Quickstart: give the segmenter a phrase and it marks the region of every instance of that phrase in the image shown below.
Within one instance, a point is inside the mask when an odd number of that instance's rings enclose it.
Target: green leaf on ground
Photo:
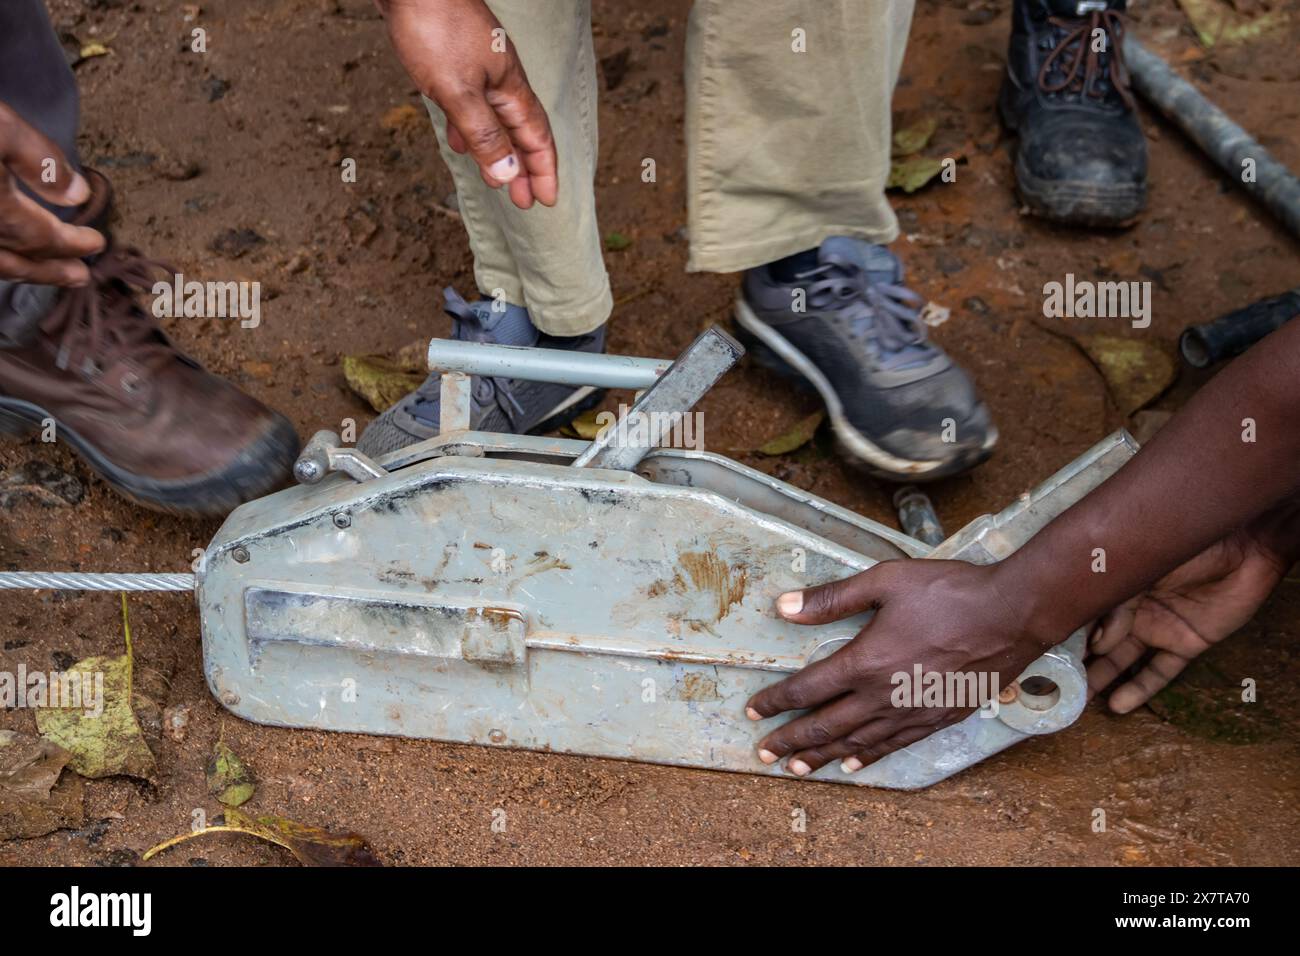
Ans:
[[[381,866],[365,839],[356,833],[333,831],[299,823],[274,815],[252,816],[232,807],[226,810],[225,822],[179,835],[154,846],[143,855],[142,860],[146,861],[164,850],[193,838],[212,833],[243,833],[286,848],[305,866]]]
[[[892,161],[889,179],[886,189],[900,189],[909,194],[917,191],[926,185],[943,171],[943,159],[920,156],[912,156]]]
[[[220,739],[215,746],[213,754],[206,769],[206,778],[209,791],[220,802],[229,807],[237,807],[248,801],[255,793],[255,782],[251,769]]]
[[[352,391],[368,402],[376,412],[383,412],[422,383],[428,374],[419,368],[412,370],[408,364],[400,360],[396,361],[379,355],[343,355],[341,362],[345,379]]]
[[[621,251],[626,249],[632,245],[633,241],[630,237],[618,232],[611,232],[605,236],[604,242],[605,248],[609,251]]]
[[[1161,395],[1172,383],[1176,374],[1176,367],[1170,355],[1159,345],[1143,339],[1106,335],[1079,336],[1076,340],[1092,360],[1103,376],[1121,413],[1126,417]]]
[[[1178,0],[1202,45],[1208,48],[1218,45],[1233,45],[1248,42],[1268,35],[1285,25],[1289,19],[1285,9],[1278,9],[1251,17],[1242,15],[1221,0]]]
[[[927,146],[937,128],[937,119],[932,116],[927,116],[906,127],[895,132],[892,139],[891,155],[895,157],[907,156],[918,153]]]
[[[794,426],[786,432],[772,439],[757,449],[758,453],[767,456],[780,456],[797,450],[812,440],[826,415],[825,410],[819,410],[797,421]]]
[[[118,657],[93,657],[77,662],[61,674],[58,689],[51,688],[47,706],[35,709],[36,725],[41,734],[71,753],[68,767],[84,777],[97,778],[121,774],[143,778],[152,777],[156,762],[144,738],[132,705],[133,654],[125,594],[122,594],[122,608],[126,653]]]

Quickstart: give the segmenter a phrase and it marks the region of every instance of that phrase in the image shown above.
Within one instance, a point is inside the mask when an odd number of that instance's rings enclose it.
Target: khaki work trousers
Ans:
[[[847,235],[885,244],[898,236],[897,222],[884,194],[890,164],[891,100],[903,57],[915,0],[696,0],[689,19],[686,54],[689,270],[732,273],[815,247],[830,235]],[[447,148],[445,116],[426,99],[444,159],[452,171],[475,262],[475,277],[481,292],[529,308],[533,322],[548,335],[567,336],[589,332],[610,317],[612,299],[595,209],[594,178],[597,161],[597,73],[591,34],[590,0],[486,0],[517,48],[530,82],[548,113],[559,156],[559,203],[553,208],[516,209],[504,189],[495,191],[484,185],[474,161]],[[637,156],[628,173],[641,178],[644,158]]]

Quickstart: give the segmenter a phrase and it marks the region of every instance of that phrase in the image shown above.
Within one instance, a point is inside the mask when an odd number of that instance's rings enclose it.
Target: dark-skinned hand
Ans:
[[[786,619],[801,624],[823,624],[875,609],[873,618],[854,639],[832,655],[759,692],[748,702],[747,713],[751,719],[767,719],[796,709],[809,711],[771,731],[759,744],[759,759],[769,764],[786,757],[789,771],[803,777],[835,759],[850,773],[964,718],[976,708],[897,707],[890,701],[895,685],[890,677],[899,671],[911,675],[917,663],[927,672],[997,672],[1001,686],[1007,686],[1048,647],[1062,639],[1030,633],[1023,615],[1006,602],[996,585],[996,566],[978,566],[958,561],[902,560],[884,562],[847,579],[779,597],[776,609]]]
[[[448,119],[447,142],[454,151],[471,155],[479,166],[483,179],[493,190],[507,184],[512,202],[526,210],[536,201],[551,207],[558,201],[557,154],[547,113],[532,89],[512,42],[483,0],[375,0],[385,18],[391,42],[403,66],[421,92],[440,107]]]
[[[56,145],[0,102],[0,279],[60,286],[81,286],[90,281],[89,268],[80,258],[101,252],[106,238],[95,229],[65,223],[19,189],[19,181],[46,202],[61,206],[78,206],[89,198],[91,189],[83,176],[76,172]]]
[[[1146,703],[1189,665],[1195,657],[1244,626],[1284,576],[1294,559],[1269,544],[1267,532],[1277,526],[1267,521],[1229,535],[1159,580],[1147,591],[1121,605],[1103,618],[1091,636],[1088,680],[1090,695],[1104,690],[1136,664],[1141,668],[1108,696],[1109,709],[1123,715]]]

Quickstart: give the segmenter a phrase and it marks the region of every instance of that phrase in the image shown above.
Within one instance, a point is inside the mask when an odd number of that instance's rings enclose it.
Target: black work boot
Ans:
[[[1136,113],[1123,54],[1126,0],[1015,0],[1007,72],[999,99],[999,110],[1005,124],[1020,135],[1014,170],[1019,194],[1033,213],[1058,221],[1089,226],[1120,226],[1130,223],[1143,209],[1146,197],[1147,147]]]

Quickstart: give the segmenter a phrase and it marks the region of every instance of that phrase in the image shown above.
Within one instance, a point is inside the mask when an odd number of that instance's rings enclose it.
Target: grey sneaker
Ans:
[[[471,428],[478,431],[510,433],[545,432],[561,426],[601,402],[604,392],[590,387],[567,386],[503,378],[473,376]],[[445,289],[446,310],[453,318],[453,339],[508,345],[604,352],[604,326],[587,335],[568,338],[551,337],[540,332],[531,322],[526,308],[510,304],[502,311],[494,311],[492,302],[480,301],[468,303],[451,288]],[[439,434],[440,375],[435,372],[418,388],[377,417],[363,432],[356,448],[371,457],[381,456]]]
[[[841,454],[876,476],[892,480],[925,481],[964,472],[989,457],[998,433],[967,375],[927,338],[919,313],[921,298],[904,286],[902,265],[887,248],[847,237],[831,237],[817,249],[817,265],[798,274],[794,282],[780,282],[766,266],[746,271],[735,310],[741,337],[758,361],[815,388],[825,403]],[[802,311],[795,311],[800,289],[803,293]]]

